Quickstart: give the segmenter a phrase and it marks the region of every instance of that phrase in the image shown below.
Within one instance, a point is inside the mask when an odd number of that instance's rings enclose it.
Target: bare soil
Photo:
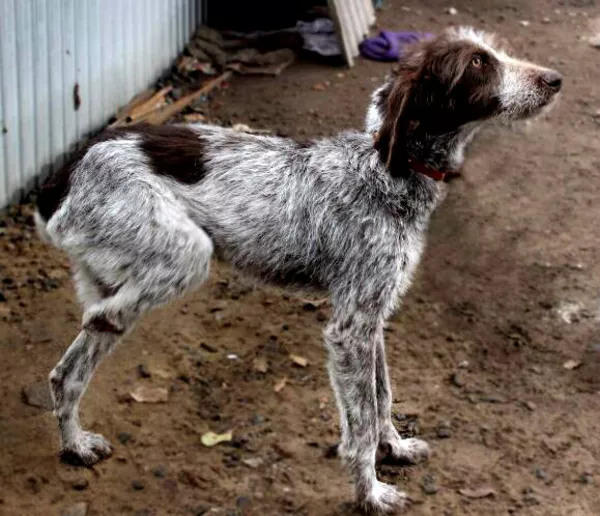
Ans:
[[[489,132],[473,147],[463,178],[452,183],[449,197],[433,218],[427,250],[414,286],[386,332],[398,427],[429,440],[434,454],[427,464],[410,468],[382,467],[381,477],[407,491],[415,502],[409,514],[438,516],[463,515],[600,516],[600,283],[599,236],[600,163],[598,133],[600,121],[600,51],[588,45],[589,22],[600,14],[594,0],[506,0],[457,1],[458,16],[445,15],[446,1],[387,1],[378,19],[379,27],[439,32],[447,24],[467,24],[498,32],[509,40],[516,53],[561,70],[566,76],[561,105],[526,132]],[[321,330],[329,308],[307,304],[302,296],[252,284],[218,263],[207,286],[188,298],[150,314],[99,369],[82,404],[83,425],[107,436],[115,446],[115,456],[90,470],[79,469],[59,463],[57,427],[51,412],[24,403],[23,390],[42,382],[77,333],[80,317],[64,255],[41,244],[33,229],[30,207],[13,207],[0,229],[0,288],[7,300],[0,304],[0,515],[59,515],[78,502],[89,503],[88,515],[352,515],[352,484],[337,458],[327,458],[338,437],[338,419],[326,372]],[[223,123],[243,123],[293,136],[310,137],[361,127],[369,92],[380,82],[390,65],[360,60],[352,71],[299,62],[278,78],[238,78],[206,108],[210,119]],[[128,401],[126,394],[140,385],[168,388],[167,403],[145,404]],[[200,443],[203,433],[233,431],[233,441],[208,448]],[[308,359],[306,368],[293,364],[290,353]]]

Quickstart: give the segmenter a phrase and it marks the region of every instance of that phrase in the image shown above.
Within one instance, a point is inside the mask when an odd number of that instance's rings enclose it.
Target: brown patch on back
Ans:
[[[141,136],[140,148],[149,158],[155,173],[168,176],[185,184],[194,184],[201,180],[205,174],[203,158],[204,152],[202,140],[197,133],[185,126],[165,125],[167,126],[140,126],[132,130]]]

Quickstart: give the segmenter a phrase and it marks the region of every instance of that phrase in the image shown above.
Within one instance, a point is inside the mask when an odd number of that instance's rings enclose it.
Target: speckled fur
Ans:
[[[304,145],[289,139],[244,134],[208,125],[186,126],[197,134],[197,156],[187,148],[195,182],[177,180],[177,171],[161,175],[160,162],[149,158],[143,130],[133,129],[91,145],[69,171],[68,186],[48,221],[37,215],[38,228],[47,240],[67,252],[73,262],[78,293],[84,310],[82,331],[50,375],[52,392],[60,426],[63,452],[89,465],[110,454],[112,448],[102,436],[82,431],[78,419],[78,403],[101,357],[113,349],[121,335],[130,330],[143,313],[202,284],[207,278],[213,253],[252,275],[281,284],[317,288],[330,293],[333,315],[324,332],[329,358],[329,372],[338,403],[342,435],[340,451],[354,478],[359,505],[369,512],[387,512],[405,504],[407,496],[376,480],[375,463],[378,449],[389,451],[394,457],[415,462],[429,457],[428,445],[417,439],[401,439],[391,420],[391,391],[385,356],[383,327],[409,286],[422,251],[430,214],[444,197],[447,186],[415,172],[399,179],[392,176],[374,146],[373,136],[390,113],[385,111],[390,84],[376,91],[369,109],[366,132],[350,132]],[[460,166],[465,146],[483,121],[474,119],[448,133],[405,137],[412,154],[437,166]],[[517,101],[510,96],[511,110]]]

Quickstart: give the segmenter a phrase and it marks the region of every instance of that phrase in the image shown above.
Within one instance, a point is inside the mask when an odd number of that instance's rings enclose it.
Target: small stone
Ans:
[[[536,467],[534,471],[534,473],[537,479],[544,481],[546,481],[548,480],[548,476],[546,472],[542,468],[538,467]]]
[[[27,484],[28,486],[34,494],[36,494],[40,492],[42,488],[42,481],[37,477],[33,476],[29,476],[27,479]]]
[[[152,469],[152,474],[157,478],[163,478],[166,476],[167,470],[166,466],[162,464],[158,465]]]
[[[338,455],[339,443],[337,443],[326,447],[324,455],[324,457],[330,459],[338,457]]]
[[[548,17],[543,17],[545,18],[541,18],[543,19],[541,20],[543,24],[547,24],[551,23],[551,19]]]
[[[74,504],[64,508],[61,512],[61,516],[86,516],[88,512],[88,504],[85,502],[80,502],[75,504]]]
[[[445,10],[445,12],[448,14],[452,16],[456,16],[458,14],[458,10],[454,7],[450,7]]]
[[[581,361],[573,360],[568,360],[563,364],[563,368],[568,370],[572,370],[577,368],[581,366]]]
[[[488,403],[499,404],[506,403],[507,401],[506,399],[501,396],[497,395],[485,395],[480,397],[479,401]]]
[[[43,409],[43,410],[48,411],[53,410],[53,404],[49,389],[47,382],[38,382],[38,383],[27,385],[22,390],[22,398],[25,403],[31,406]]]
[[[587,473],[584,473],[580,476],[579,481],[580,483],[586,485],[590,485],[594,484],[594,480],[593,476],[589,473],[585,472]]]
[[[530,22],[526,20],[522,20],[518,23],[523,27],[528,27],[530,26]]]
[[[246,511],[249,507],[251,501],[249,497],[245,496],[241,496],[236,499],[236,506],[242,510],[242,511]]]
[[[446,422],[442,423],[436,427],[436,434],[438,438],[442,439],[446,439],[452,437],[452,433],[449,422]]]
[[[258,357],[253,360],[253,366],[254,370],[262,374],[266,374],[268,371],[268,363],[265,357]]]
[[[79,477],[73,481],[71,485],[74,490],[81,491],[86,489],[90,485],[89,484],[88,480],[84,477]]]
[[[466,383],[464,379],[462,374],[458,372],[454,372],[451,377],[451,383],[456,387],[460,388],[464,387]]]
[[[118,439],[120,443],[124,445],[131,441],[133,437],[131,433],[127,432],[120,432],[117,436]]]
[[[140,378],[148,378],[152,377],[150,372],[145,364],[138,364],[137,368],[137,372]]]
[[[292,458],[294,457],[294,453],[292,449],[286,444],[280,443],[274,443],[273,445],[273,449],[277,452],[280,457],[284,459]]]
[[[421,485],[423,492],[427,495],[432,495],[436,494],[439,490],[437,484],[433,475],[429,474],[425,474],[422,479]]]
[[[136,491],[140,491],[144,489],[145,486],[144,486],[143,482],[142,482],[138,480],[133,480],[131,484],[132,488]]]
[[[208,343],[204,342],[201,342],[200,347],[208,352],[213,353],[217,353],[218,351],[218,349],[212,345]]]
[[[462,369],[467,369],[470,365],[470,363],[466,360],[462,360],[458,365],[459,368]]]
[[[535,411],[537,407],[535,403],[530,401],[526,401],[525,403],[524,401],[524,405],[527,409],[531,411]]]
[[[265,418],[261,415],[257,414],[255,414],[252,419],[252,424],[256,426],[256,425],[260,425],[264,423],[265,422]]]

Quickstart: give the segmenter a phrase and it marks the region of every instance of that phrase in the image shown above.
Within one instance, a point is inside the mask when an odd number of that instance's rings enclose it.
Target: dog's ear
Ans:
[[[406,176],[408,172],[407,165],[407,157],[406,141],[411,115],[411,101],[414,87],[412,78],[398,76],[390,93],[385,108],[385,113],[382,124],[375,138],[375,147],[379,153],[381,161],[385,164],[391,175],[395,177]]]

